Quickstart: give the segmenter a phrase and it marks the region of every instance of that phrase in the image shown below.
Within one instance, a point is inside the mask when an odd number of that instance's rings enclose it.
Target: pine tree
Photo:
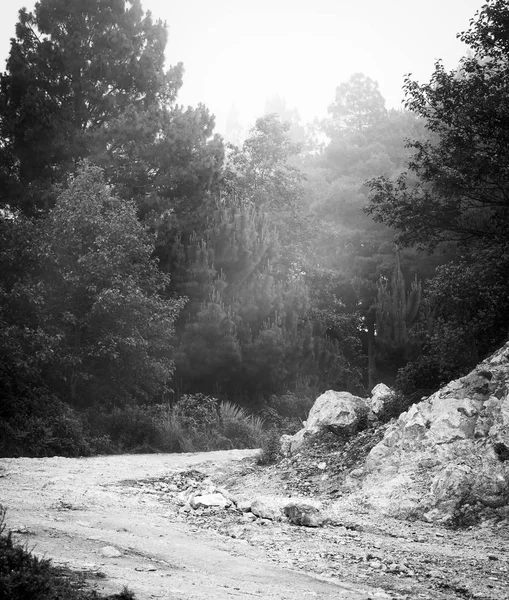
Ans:
[[[397,249],[395,264],[390,281],[387,277],[381,276],[377,284],[376,317],[375,325],[376,337],[376,351],[379,358],[395,356],[406,361],[415,347],[415,342],[409,334],[409,329],[416,320],[421,302],[422,292],[421,284],[416,277],[411,283],[410,289],[407,293],[405,280],[401,269],[399,248]]]

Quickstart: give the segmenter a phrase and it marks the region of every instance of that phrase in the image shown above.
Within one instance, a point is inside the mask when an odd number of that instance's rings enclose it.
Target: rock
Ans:
[[[389,409],[391,404],[395,398],[395,394],[393,390],[383,383],[378,383],[372,390],[371,397],[368,401],[369,407],[373,414],[378,418]]]
[[[256,521],[257,517],[254,513],[250,512],[244,512],[242,515],[242,519],[248,522]]]
[[[413,405],[388,428],[382,441],[373,448],[365,461],[362,488],[356,493],[371,506],[391,515],[401,517],[421,517],[427,520],[446,523],[454,519],[464,505],[483,506],[499,510],[509,505],[509,462],[505,458],[504,448],[509,448],[509,342],[503,348],[484,361],[469,374],[449,383],[431,396]]]
[[[305,429],[310,434],[316,434],[326,429],[338,434],[351,434],[357,432],[362,422],[366,420],[368,412],[368,407],[365,400],[346,392],[338,392],[330,390],[320,396],[315,402],[309,414]]]
[[[307,440],[323,431],[331,431],[339,436],[350,436],[364,428],[367,422],[369,411],[368,403],[363,399],[346,392],[337,392],[330,389],[318,398],[311,409],[304,428],[291,437],[283,436],[282,441],[282,450],[285,455],[294,454],[302,447]]]
[[[291,452],[291,447],[293,436],[286,434],[285,434],[281,436],[280,441],[280,445],[281,454],[284,456],[288,456]]]
[[[214,490],[218,493],[222,495],[233,504],[237,505],[237,500],[234,495],[224,488],[220,487],[218,487]]]
[[[251,502],[251,512],[258,517],[262,519],[267,519],[275,521],[281,520],[283,516],[283,508],[282,503],[279,499],[273,498],[257,498]]]
[[[304,444],[307,439],[311,437],[311,435],[304,427],[291,437],[289,444],[288,451],[289,455],[294,454],[299,451]]]
[[[226,508],[232,505],[231,501],[226,498],[220,493],[209,493],[211,494],[196,495],[191,499],[190,504],[193,509],[215,507],[222,508]]]
[[[297,502],[293,501],[285,505],[284,509],[284,513],[292,523],[299,525],[310,527],[318,527],[324,524],[325,519],[319,508],[315,505],[304,502]]]
[[[112,546],[106,546],[100,549],[100,551],[103,556],[110,558],[114,558],[119,557],[122,555],[120,551],[114,547]]]
[[[251,500],[241,500],[236,503],[237,507],[237,509],[243,512],[250,512],[251,510],[251,504],[252,504]]]

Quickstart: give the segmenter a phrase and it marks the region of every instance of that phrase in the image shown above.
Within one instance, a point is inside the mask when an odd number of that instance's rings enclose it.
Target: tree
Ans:
[[[301,118],[296,108],[291,109],[288,105],[285,98],[277,94],[276,94],[265,100],[264,111],[264,115],[277,115],[282,123],[289,123],[288,135],[290,140],[294,143],[304,145],[306,137],[306,132],[305,128],[301,123]]]
[[[378,88],[378,83],[361,73],[354,73],[347,82],[340,84],[337,88],[334,102],[330,105],[328,110],[331,115],[333,128],[361,131],[374,125],[386,117],[385,101]]]
[[[436,276],[428,282],[423,304],[427,313],[421,334],[424,341],[422,355],[403,369],[398,377],[398,387],[407,393],[429,392],[448,380],[466,373],[480,360],[506,339],[509,324],[507,305],[509,209],[509,77],[509,10],[505,1],[489,0],[471,21],[470,29],[458,35],[461,40],[471,45],[473,53],[462,59],[457,70],[448,73],[439,61],[429,83],[420,85],[407,78],[405,83],[406,105],[426,124],[427,140],[408,143],[413,152],[406,172],[392,178],[383,176],[370,181],[371,197],[367,211],[378,221],[396,229],[396,239],[403,245],[433,250],[445,242],[453,243],[456,248],[456,259],[438,269]]]
[[[0,201],[31,214],[49,208],[54,200],[52,184],[64,180],[83,157],[99,164],[118,193],[137,200],[144,215],[153,210],[158,217],[175,208],[191,214],[203,199],[205,193],[217,184],[223,157],[222,143],[218,136],[213,137],[214,119],[203,106],[184,109],[175,105],[183,74],[182,63],[165,70],[163,57],[168,35],[165,24],[142,11],[140,0],[42,0],[36,3],[34,13],[21,10],[5,73],[0,76]]]
[[[290,123],[282,122],[275,113],[258,118],[255,127],[250,131],[250,135],[244,142],[241,148],[231,147],[225,175],[225,182],[228,189],[232,189],[242,197],[248,199],[260,208],[276,211],[286,209],[295,204],[301,192],[300,187],[302,176],[298,170],[290,164],[290,159],[298,154],[301,146],[292,142],[289,137]]]
[[[299,382],[305,381],[316,391],[332,385],[352,389],[358,384],[358,376],[345,353],[347,333],[352,335],[347,316],[342,322],[339,313],[312,310],[309,299],[310,293],[302,274],[295,272],[291,275],[279,266],[279,246],[276,232],[270,224],[269,215],[259,210],[251,203],[232,195],[223,197],[208,225],[203,238],[195,237],[190,246],[183,248],[182,255],[188,259],[188,267],[182,271],[188,278],[176,284],[190,299],[180,319],[178,330],[179,343],[176,355],[177,383],[180,391],[222,394],[251,403],[266,399],[272,394],[295,388]]]
[[[459,36],[462,41],[472,45],[474,54],[461,60],[459,69],[448,73],[439,61],[429,83],[421,85],[407,78],[405,82],[406,106],[425,121],[429,139],[410,143],[414,153],[408,165],[408,171],[393,179],[383,176],[370,181],[371,199],[368,211],[375,219],[397,229],[398,242],[407,245],[416,244],[430,250],[445,240],[468,244],[478,241],[489,244],[503,242],[509,228],[509,51],[506,40],[509,34],[506,3],[491,0],[479,12],[470,29]]]
[[[152,256],[154,248],[153,239],[139,222],[135,204],[112,195],[99,168],[85,165],[58,194],[55,206],[39,223],[33,251],[37,253],[39,269],[14,287],[15,293],[25,296],[36,318],[36,327],[52,339],[45,367],[45,379],[61,398],[75,405],[91,404],[100,396],[103,402],[122,403],[131,400],[151,400],[164,394],[167,390],[173,371],[171,348],[175,320],[183,302],[177,299],[165,300],[161,295],[168,286],[169,278],[160,272]]]
[[[19,204],[27,211],[31,211],[30,202],[40,206],[42,201],[34,199],[27,191],[47,190],[49,185],[61,179],[77,160],[90,153],[91,135],[132,106],[146,108],[155,103],[165,103],[174,100],[182,79],[182,64],[166,72],[163,68],[167,32],[161,20],[154,22],[150,14],[143,14],[139,0],[70,0],[44,0],[36,3],[34,13],[21,9],[7,65],[7,72],[0,76],[0,124],[2,184],[0,191],[4,203]]]
[[[293,143],[290,138],[290,123],[282,122],[275,113],[259,118],[241,148],[230,146],[223,180],[226,191],[235,194],[244,201],[252,202],[254,206],[266,213],[271,222],[277,230],[282,250],[280,261],[288,270],[292,263],[297,264],[301,262],[308,224],[303,215],[301,204],[303,197],[303,174],[293,163],[301,149],[300,144]]]
[[[417,339],[413,339],[409,332],[418,315],[421,302],[422,290],[421,283],[417,281],[417,277],[411,282],[410,291],[407,292],[405,280],[401,269],[399,248],[396,252],[396,260],[391,279],[381,276],[377,286],[376,315],[376,352],[373,346],[374,356],[370,357],[370,362],[384,363],[389,360],[393,369],[394,365],[403,366],[415,353],[418,348]],[[374,365],[369,371],[374,371]]]

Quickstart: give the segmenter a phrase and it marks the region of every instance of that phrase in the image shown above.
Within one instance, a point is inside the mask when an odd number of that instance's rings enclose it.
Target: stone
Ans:
[[[283,453],[287,456],[297,453],[307,441],[323,431],[331,431],[339,436],[348,437],[363,429],[367,424],[369,409],[367,402],[363,399],[346,392],[340,392],[329,390],[317,399],[311,409],[304,427],[291,437],[283,436],[281,441]]]
[[[283,434],[280,439],[280,450],[282,455],[284,456],[288,456],[291,452],[291,445],[293,436],[287,434]]]
[[[236,497],[227,490],[226,489],[221,487],[218,487],[214,490],[218,493],[222,495],[233,504],[237,505],[237,501]]]
[[[238,510],[239,510],[245,513],[251,511],[251,504],[252,504],[251,500],[239,500],[236,504]]]
[[[360,489],[354,492],[362,501],[392,516],[417,518],[444,523],[451,522],[459,515],[458,511],[466,505],[483,506],[501,511],[509,505],[509,460],[505,460],[504,448],[509,448],[509,341],[505,346],[481,363],[467,375],[451,382],[429,397],[413,405],[388,427],[382,441],[371,450],[365,461]]]
[[[388,410],[395,397],[394,391],[386,385],[382,383],[378,383],[372,390],[370,399],[368,401],[369,407],[373,414],[378,418],[385,412]]]
[[[217,508],[226,508],[231,506],[232,502],[228,499],[224,497],[221,493],[209,493],[211,494],[196,495],[191,499],[190,504],[193,509],[214,507]]]
[[[284,513],[292,523],[303,526],[312,527],[318,527],[323,525],[325,521],[325,518],[318,507],[316,505],[305,502],[292,501],[284,506]]]
[[[368,413],[368,407],[365,400],[348,392],[340,392],[329,390],[317,399],[311,409],[307,420],[305,429],[310,434],[316,434],[325,429],[338,434],[354,434],[358,429],[362,422],[366,420]]]
[[[100,551],[103,556],[110,558],[116,558],[122,556],[121,552],[119,550],[112,546],[106,546],[100,549]]]
[[[283,508],[282,503],[279,499],[273,498],[257,498],[251,502],[251,512],[256,516],[262,519],[266,519],[274,521],[278,521],[282,519],[283,515]]]

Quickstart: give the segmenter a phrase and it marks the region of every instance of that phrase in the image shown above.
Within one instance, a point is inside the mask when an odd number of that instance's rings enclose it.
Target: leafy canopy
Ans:
[[[471,23],[471,28],[459,36],[462,41],[471,44],[474,54],[461,60],[458,70],[447,72],[439,61],[429,83],[420,85],[407,77],[405,82],[406,106],[425,121],[429,139],[408,143],[414,151],[406,172],[393,179],[383,176],[370,180],[371,203],[367,210],[375,219],[399,230],[397,236],[399,243],[432,249],[445,240],[467,244],[476,241],[489,244],[501,242],[506,238],[509,223],[509,48],[507,41],[509,34],[508,6],[505,2],[490,0]]]

